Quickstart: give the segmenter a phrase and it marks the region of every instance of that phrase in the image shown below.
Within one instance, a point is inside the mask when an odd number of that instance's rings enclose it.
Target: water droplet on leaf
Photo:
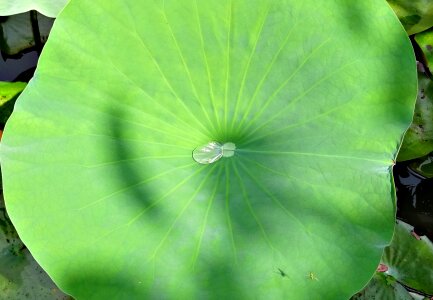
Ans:
[[[218,160],[222,157],[230,157],[234,156],[235,148],[236,150],[235,144],[230,142],[223,144],[213,141],[205,145],[200,146],[195,149],[192,154],[194,160],[201,164],[210,164]]]

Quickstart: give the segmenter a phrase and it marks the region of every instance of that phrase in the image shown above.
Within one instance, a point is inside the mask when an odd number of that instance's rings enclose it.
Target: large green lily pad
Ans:
[[[63,290],[80,299],[346,299],[361,289],[373,274],[383,250],[392,236],[395,209],[390,171],[402,134],[410,124],[416,93],[415,61],[408,38],[390,8],[382,1],[297,1],[293,0],[227,1],[96,1],[71,1],[56,21],[34,77],[19,99],[2,141],[1,159],[7,208],[21,237],[37,259]],[[201,162],[216,160],[209,164],[198,164],[192,157],[193,149],[199,151],[213,140],[212,159],[201,156]]]

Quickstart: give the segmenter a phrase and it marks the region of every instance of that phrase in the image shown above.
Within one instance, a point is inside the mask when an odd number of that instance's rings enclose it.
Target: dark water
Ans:
[[[0,81],[19,81],[28,82],[32,76],[36,66],[38,59],[38,55],[36,51],[32,51],[25,54],[20,58],[16,59],[6,58],[6,60],[0,58]]]
[[[415,232],[419,235],[427,235],[433,242],[433,178],[425,178],[412,170],[409,166],[410,162],[404,162],[402,163],[398,163],[394,168],[394,181],[396,186],[397,196],[397,217],[415,227]]]

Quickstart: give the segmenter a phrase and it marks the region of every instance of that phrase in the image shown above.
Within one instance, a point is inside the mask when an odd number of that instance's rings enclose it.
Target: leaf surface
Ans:
[[[402,285],[395,281],[392,277],[387,275],[383,273],[376,273],[365,288],[363,290],[352,297],[351,300],[372,300],[376,299],[385,300],[415,300],[408,291]]]
[[[424,157],[422,157],[410,163],[410,165],[411,169],[425,178],[433,178],[433,153],[431,153],[431,154]]]
[[[22,92],[26,85],[26,83],[22,82],[4,82],[0,81],[0,124],[4,125],[11,114],[16,100],[20,93]]]
[[[389,269],[387,273],[392,276],[400,282],[416,290],[429,294],[433,294],[433,244],[427,237],[423,236],[418,239],[412,233],[413,227],[406,223],[399,221],[396,228],[393,240],[390,246],[386,248],[382,260],[383,264],[387,265]]]
[[[427,66],[430,70],[430,74],[433,69],[433,29],[430,29],[419,33],[414,36],[415,41],[416,41],[420,48],[424,57]]]
[[[416,92],[415,62],[410,44],[396,17],[385,3],[371,0],[354,3],[350,1],[262,1],[105,1],[72,1],[57,20],[40,60],[35,76],[21,96],[6,130],[1,150],[7,208],[24,242],[61,288],[79,299],[161,299],[347,299],[362,287],[372,275],[392,234],[395,214],[390,170],[401,137],[411,120]],[[193,150],[215,141],[211,155],[201,164],[193,160]],[[235,146],[234,154],[223,150],[230,142]]]
[[[36,262],[20,240],[6,213],[2,194],[0,194],[0,287],[2,299],[23,299],[27,298],[31,299],[50,300],[70,300],[71,298],[62,293],[55,285],[50,278]]]

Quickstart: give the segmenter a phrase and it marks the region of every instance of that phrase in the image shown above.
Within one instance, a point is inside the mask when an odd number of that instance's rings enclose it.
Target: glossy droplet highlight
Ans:
[[[230,157],[234,156],[235,150],[236,149],[235,144],[230,142],[222,144],[218,142],[212,141],[205,145],[200,146],[195,149],[192,154],[194,160],[201,164],[210,164],[217,161],[222,157]]]

